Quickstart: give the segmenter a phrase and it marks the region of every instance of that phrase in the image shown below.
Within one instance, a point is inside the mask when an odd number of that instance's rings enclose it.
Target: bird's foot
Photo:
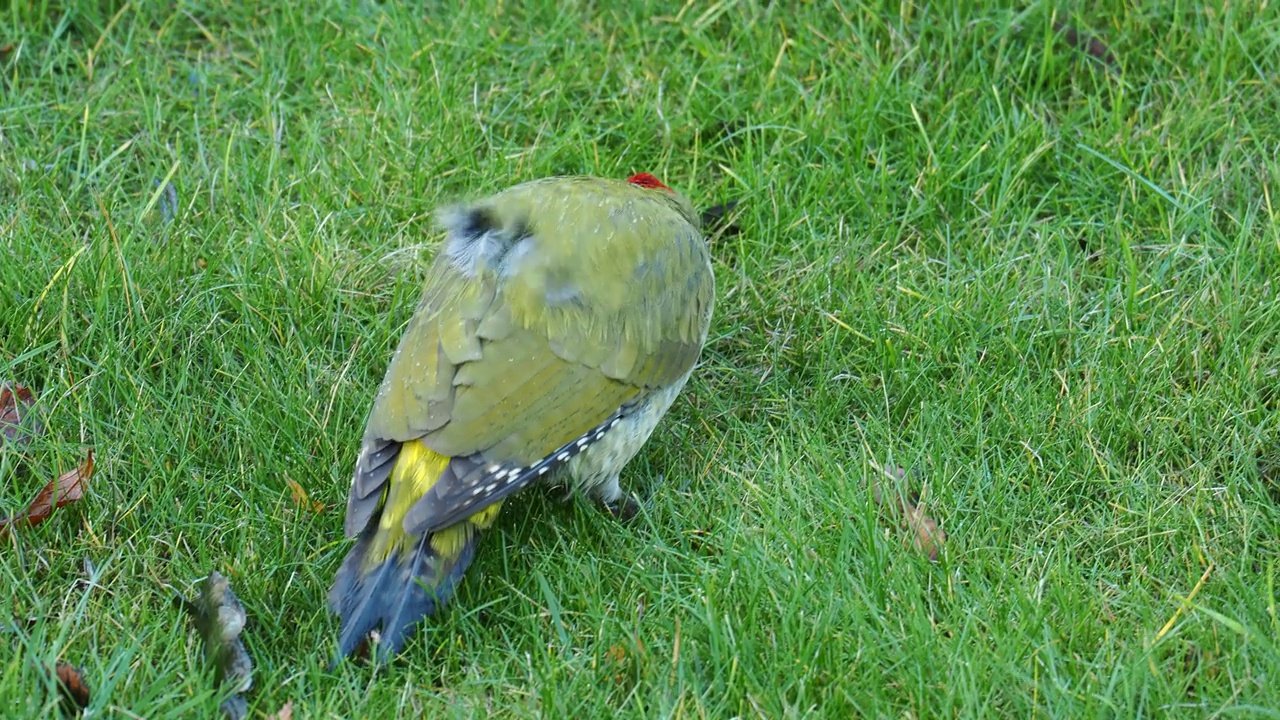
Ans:
[[[625,524],[628,523],[638,515],[641,509],[640,503],[630,496],[626,496],[610,503],[601,503],[601,506],[611,515],[621,523]]]

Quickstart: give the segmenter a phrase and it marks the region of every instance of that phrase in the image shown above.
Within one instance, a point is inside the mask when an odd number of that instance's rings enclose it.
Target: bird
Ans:
[[[420,623],[446,606],[473,559],[481,533],[493,527],[504,501],[534,483],[564,484],[623,520],[635,514],[638,505],[620,486],[620,473],[645,443],[688,381],[708,336],[716,291],[711,259],[698,215],[687,199],[647,172],[622,179],[587,176],[548,177],[518,184],[483,199],[442,207],[435,216],[445,236],[429,268],[420,300],[402,336],[375,397],[356,460],[345,514],[344,536],[355,540],[337,572],[327,601],[340,620],[338,660],[351,656],[374,634],[378,661],[399,654]]]

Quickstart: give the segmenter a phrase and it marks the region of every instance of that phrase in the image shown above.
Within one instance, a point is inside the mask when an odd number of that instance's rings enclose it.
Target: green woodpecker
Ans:
[[[568,484],[618,514],[634,509],[619,486],[619,473],[643,445],[686,382],[705,342],[714,301],[714,279],[700,221],[689,202],[650,174],[640,174],[623,181],[586,177],[550,178],[521,184],[473,204],[446,208],[438,216],[447,236],[429,271],[424,293],[388,368],[369,417],[348,500],[344,532],[358,539],[339,569],[328,601],[341,620],[340,653],[346,657],[379,626],[379,656],[397,653],[415,625],[447,602],[473,557],[480,531],[492,526],[505,499],[538,480]]]

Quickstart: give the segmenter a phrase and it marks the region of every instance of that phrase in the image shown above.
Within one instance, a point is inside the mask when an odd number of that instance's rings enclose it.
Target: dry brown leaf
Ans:
[[[274,720],[292,720],[292,701],[288,700],[274,716]]]
[[[937,560],[942,547],[946,540],[946,533],[939,527],[934,519],[926,515],[920,507],[906,502],[905,507],[905,520],[907,525],[913,532],[913,546],[932,561]]]
[[[94,470],[94,459],[93,450],[89,449],[86,459],[80,466],[61,475],[47,484],[34,498],[23,513],[9,518],[0,518],[0,537],[4,536],[10,528],[20,526],[33,527],[45,521],[55,509],[80,500],[83,496],[84,489]]]
[[[234,693],[221,704],[223,716],[235,720],[247,717],[248,709],[245,694],[252,686],[253,663],[241,639],[241,634],[247,621],[247,613],[225,577],[213,570],[202,583],[200,595],[192,602],[180,597],[180,602],[191,616],[204,643],[206,661],[214,666],[216,684],[233,689]]]
[[[43,428],[34,412],[35,400],[33,393],[22,384],[6,382],[0,385],[0,435],[20,448],[27,446],[33,437],[43,433]]]
[[[912,544],[915,549],[925,555],[932,561],[936,561],[947,538],[946,534],[934,519],[925,514],[923,508],[916,504],[914,494],[908,495],[902,491],[900,484],[905,480],[908,474],[904,468],[885,465],[881,472],[900,486],[886,491],[879,480],[873,479],[871,488],[875,502],[882,506],[886,506],[886,496],[894,499],[888,506],[894,514],[913,534]]]
[[[1099,38],[1080,31],[1062,21],[1056,21],[1053,26],[1054,32],[1062,33],[1064,41],[1071,47],[1082,51],[1113,69],[1117,68],[1117,60],[1110,50]]]
[[[620,645],[616,644],[609,647],[605,654],[606,664],[606,672],[611,674],[613,682],[620,684],[625,683],[630,674],[632,664],[629,660],[627,650]]]
[[[318,501],[311,501],[305,489],[297,482],[291,478],[285,478],[290,489],[295,506],[317,513],[323,512],[326,508],[324,504]]]
[[[82,710],[89,705],[91,698],[90,690],[84,680],[82,668],[75,667],[65,662],[60,661],[56,664],[55,671],[64,702],[74,705],[76,711]]]

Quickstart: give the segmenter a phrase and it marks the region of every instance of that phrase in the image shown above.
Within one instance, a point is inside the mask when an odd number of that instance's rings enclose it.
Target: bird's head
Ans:
[[[627,178],[627,182],[644,188],[664,190],[668,192],[675,192],[656,177],[649,173],[638,173]]]

